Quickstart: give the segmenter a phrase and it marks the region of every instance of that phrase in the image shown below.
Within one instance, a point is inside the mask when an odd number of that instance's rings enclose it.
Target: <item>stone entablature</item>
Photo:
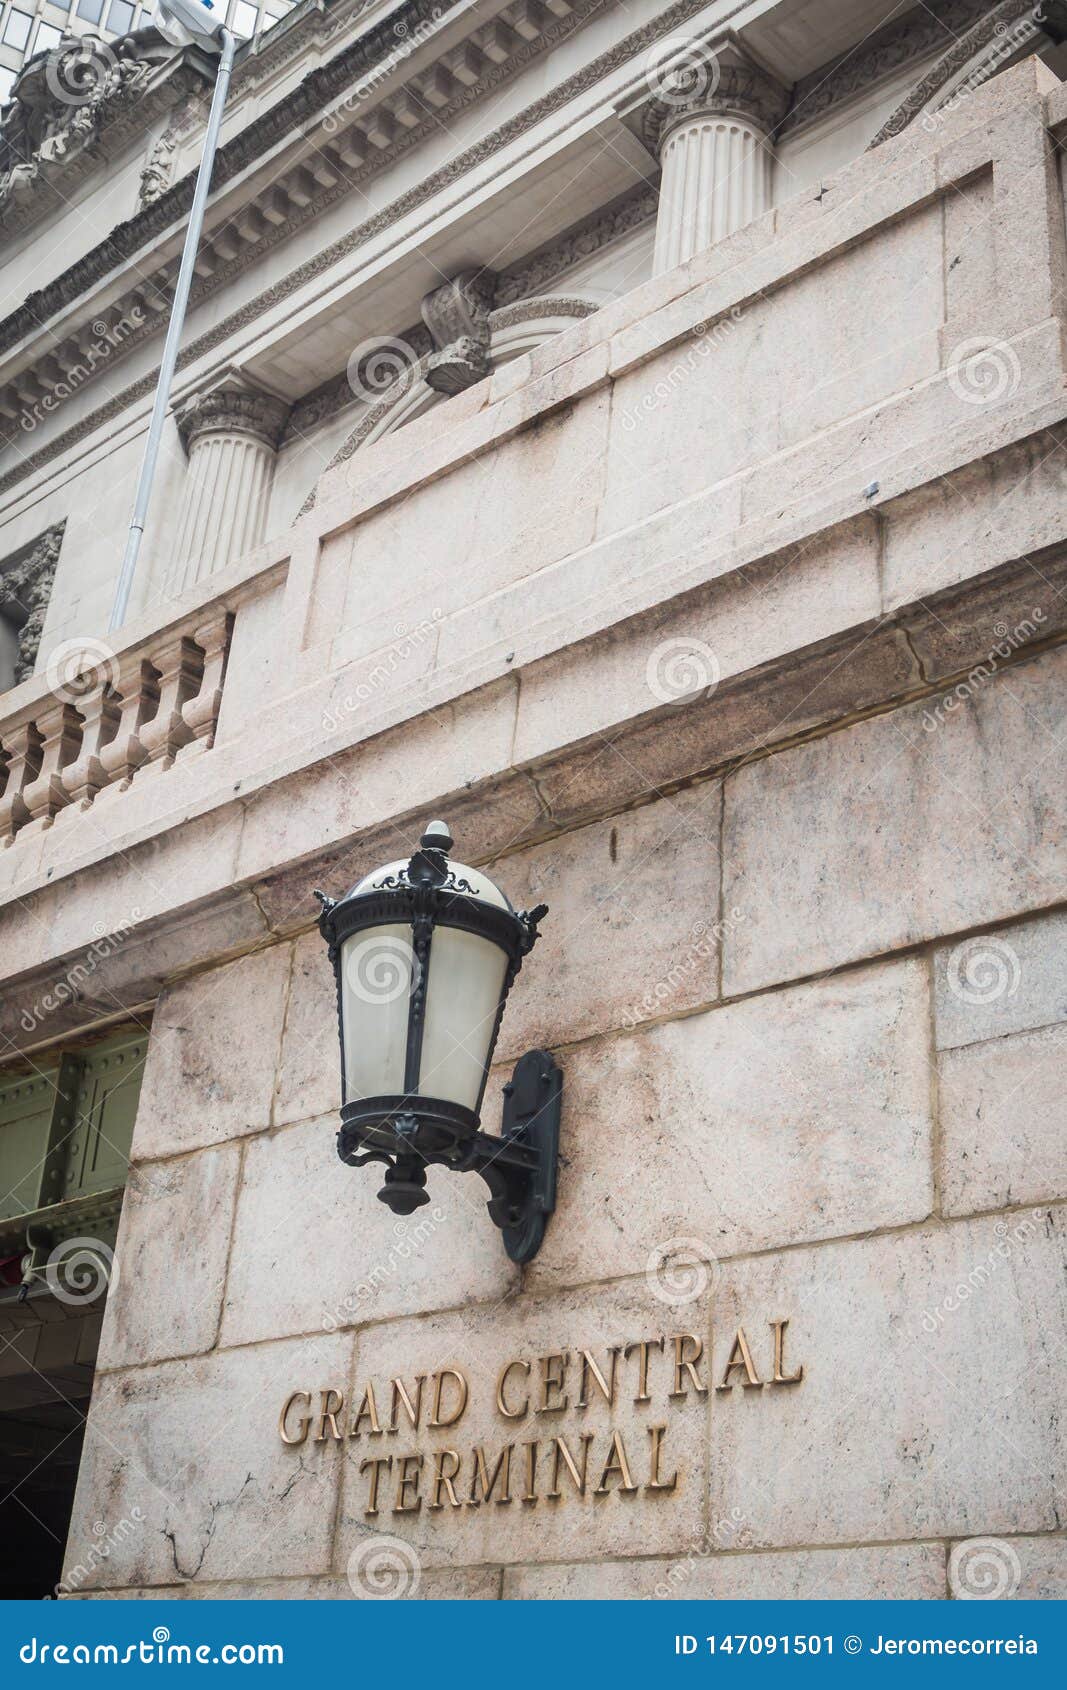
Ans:
[[[515,0],[488,25],[472,14],[470,35],[439,57],[429,51],[434,35],[458,0],[410,0],[407,27],[416,45],[398,50],[395,18],[358,38],[300,84],[299,91],[241,130],[219,153],[212,185],[219,231],[213,242],[210,216],[198,258],[193,303],[206,300],[340,198],[353,191],[583,23],[599,0],[553,0],[550,8]],[[155,265],[150,249],[163,243],[189,207],[194,181],[190,174],[157,196],[94,251],[0,322],[0,353],[32,340],[54,314],[85,297],[84,317],[99,316],[93,286],[113,272],[116,262],[138,256],[136,285],[108,303],[103,321],[127,322],[133,305],[147,292],[164,308],[173,292],[180,252]],[[0,390],[0,414],[14,424],[26,404],[35,401],[44,385],[29,363]],[[281,145],[299,156],[287,170],[276,155],[267,181],[222,202],[222,189]],[[48,357],[60,371],[84,360],[77,334],[48,347]],[[125,350],[160,332],[156,309],[122,337]],[[348,251],[389,221],[381,213],[339,245]],[[318,254],[310,269],[321,274],[340,255],[337,243]],[[228,317],[206,339],[217,345],[236,325]],[[462,154],[446,172],[452,180],[471,162]],[[680,0],[663,22],[667,28],[674,11],[696,8],[697,0]],[[307,263],[287,283],[290,288],[309,279]],[[531,126],[544,112],[524,113],[521,128]],[[187,364],[201,347],[186,347],[181,362]],[[645,38],[639,31],[630,49],[636,53]],[[271,304],[280,297],[277,284],[267,295]],[[246,306],[241,320],[251,320],[256,311]],[[354,100],[352,88],[368,90]]]
[[[208,593],[190,590],[161,624],[148,618],[129,630],[129,650],[149,657],[166,629],[191,634],[208,604],[224,603],[236,616],[214,748],[186,769],[180,756],[159,787],[136,771],[127,795],[116,791],[107,840],[57,812],[54,826],[24,827],[0,858],[9,905],[32,892],[50,913],[19,942],[27,978],[37,978],[131,900],[117,852],[185,850],[206,836],[229,842],[197,857],[196,876],[166,881],[180,899],[212,899],[250,939],[270,920],[304,923],[289,865],[303,884],[345,839],[373,851],[376,832],[455,794],[482,861],[494,851],[497,806],[548,832],[646,794],[645,782],[685,780],[727,762],[765,734],[808,732],[831,707],[847,629],[862,629],[863,664],[846,708],[877,710],[884,698],[937,698],[942,683],[979,661],[1000,616],[1033,624],[1018,650],[1061,636],[1057,593],[1036,596],[1028,555],[1042,557],[1042,579],[1058,583],[1066,537],[1048,434],[1065,420],[1058,284],[1063,236],[1050,191],[1056,164],[1048,136],[1067,125],[1065,92],[1033,61],[997,78],[931,136],[917,130],[860,159],[814,199],[803,199],[594,315],[460,395],[447,433],[430,416],[325,475],[314,511]],[[788,379],[790,357],[825,358],[820,419],[786,417],[776,451],[710,434],[700,405],[737,407],[757,390],[756,344],[769,360],[767,379]],[[716,620],[718,653],[682,738],[668,674],[666,704],[646,679],[649,649],[685,637],[696,604]],[[876,289],[890,325],[902,289],[911,363],[889,372],[854,355],[866,332],[863,302]],[[967,193],[993,191],[998,213],[981,224],[998,262],[956,266],[941,218],[969,217]],[[56,698],[44,673],[9,695],[0,741],[52,711]],[[1006,385],[987,408],[966,350],[977,313],[991,324],[993,367],[1007,370]],[[730,594],[763,574],[798,600],[753,628]],[[574,787],[577,748],[608,731],[631,753]],[[982,543],[939,540],[940,500],[957,488]],[[426,614],[412,626],[408,584],[394,568],[409,528]],[[398,817],[389,746],[420,749],[405,765],[405,813]],[[359,791],[358,817],[326,796],[339,766]],[[471,524],[433,515],[441,496],[470,498]],[[992,519],[1025,476],[1026,496],[1014,527]],[[633,429],[642,428],[648,475],[633,475]],[[65,784],[62,742],[52,764],[48,803]],[[1043,161],[1020,178],[1013,164],[1021,144]],[[664,505],[660,451],[670,448],[672,502]],[[81,877],[104,860],[115,866],[106,886],[90,873],[84,897]],[[951,265],[950,318],[942,319],[946,265]],[[857,300],[856,323],[842,322],[841,300]],[[530,487],[530,507],[499,489]],[[678,454],[678,440],[702,440],[698,454]],[[1009,267],[1015,283],[988,291]],[[807,297],[803,336],[794,314]],[[195,922],[180,944],[199,945]]]

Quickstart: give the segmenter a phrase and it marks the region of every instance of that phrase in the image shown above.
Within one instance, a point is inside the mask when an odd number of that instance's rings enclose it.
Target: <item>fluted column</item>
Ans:
[[[178,426],[188,454],[188,478],[172,549],[168,585],[172,593],[180,592],[253,548],[263,539],[276,451],[289,408],[277,397],[244,384],[224,386],[195,397],[178,413]]]
[[[771,206],[773,156],[770,138],[785,109],[785,91],[756,66],[720,64],[713,55],[704,66],[687,66],[653,101],[646,114],[646,137],[661,158],[662,174],[653,266],[655,276],[672,268],[760,216]]]

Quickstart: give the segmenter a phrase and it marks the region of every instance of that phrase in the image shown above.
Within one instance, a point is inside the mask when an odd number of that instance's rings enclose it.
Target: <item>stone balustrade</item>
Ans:
[[[84,666],[61,678],[44,697],[22,706],[7,720],[0,720],[0,839],[7,846],[18,836],[42,830],[127,788],[135,778],[141,782],[207,751],[212,746],[219,713],[233,618],[227,610],[213,604],[180,625],[113,655],[98,642],[86,642]]]

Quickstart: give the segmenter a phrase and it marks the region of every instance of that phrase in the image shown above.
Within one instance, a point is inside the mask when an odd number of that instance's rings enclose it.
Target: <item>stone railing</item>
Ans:
[[[234,617],[225,609],[214,605],[180,625],[113,655],[99,642],[88,642],[64,674],[47,674],[51,689],[0,722],[0,838],[6,846],[17,836],[40,830],[128,788],[135,777],[140,782],[207,751],[213,744]]]

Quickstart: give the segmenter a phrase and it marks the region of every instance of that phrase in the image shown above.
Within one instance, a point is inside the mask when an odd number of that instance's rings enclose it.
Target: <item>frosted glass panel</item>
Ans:
[[[414,958],[410,925],[400,923],[372,928],[352,935],[342,946],[342,1006],[346,1077],[345,1101],[403,1092],[408,1016]]]
[[[434,930],[430,959],[428,996],[419,1088],[419,1093],[474,1108],[480,1091],[488,1045],[492,1035],[508,962],[499,947],[484,939],[454,928],[438,927]]]

